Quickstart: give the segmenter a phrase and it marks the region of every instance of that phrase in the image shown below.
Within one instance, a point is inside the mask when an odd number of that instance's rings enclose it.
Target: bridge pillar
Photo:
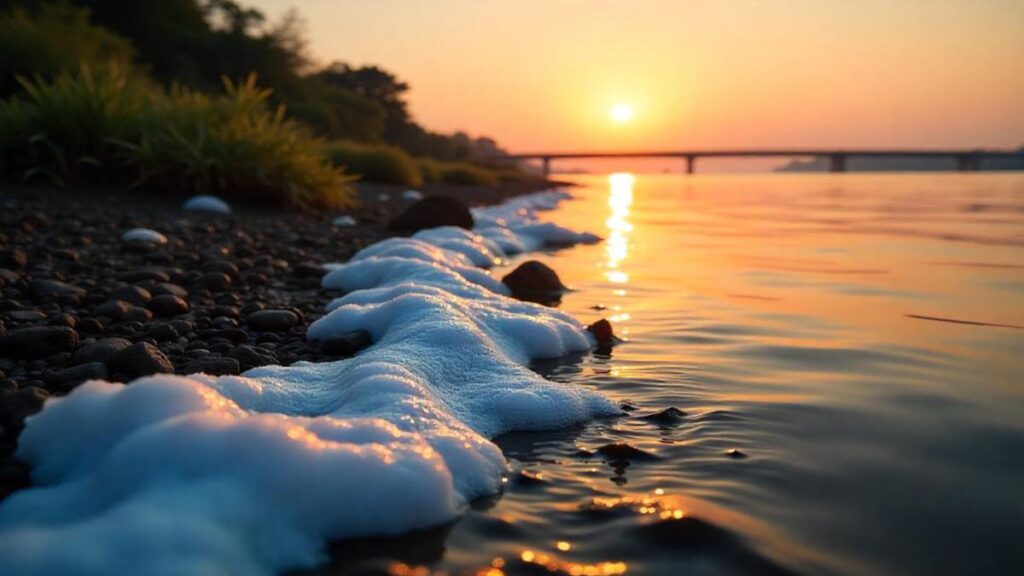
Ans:
[[[980,170],[981,158],[978,154],[960,154],[956,156],[957,170],[962,172],[969,171],[976,171]]]
[[[846,172],[846,166],[847,156],[844,154],[834,154],[829,157],[830,159],[830,172],[837,173]]]
[[[696,156],[692,155],[688,155],[685,157],[686,163],[686,172],[689,176],[695,173]]]
[[[551,159],[550,157],[541,157],[542,165],[542,174],[545,179],[549,178],[550,173],[550,169]]]

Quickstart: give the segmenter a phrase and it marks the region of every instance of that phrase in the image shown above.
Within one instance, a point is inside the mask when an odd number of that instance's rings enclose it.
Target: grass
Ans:
[[[176,194],[217,194],[234,201],[262,203],[294,209],[338,208],[353,204],[355,198],[348,184],[353,178],[334,165],[323,152],[323,144],[302,125],[286,117],[284,107],[271,109],[267,102],[270,91],[257,87],[254,75],[238,84],[225,80],[225,94],[213,96],[179,88],[163,90],[117,66],[105,66],[95,72],[86,65],[73,72],[65,71],[48,80],[38,76],[31,80],[20,78],[24,93],[0,105],[0,173],[28,180],[43,177],[59,184],[131,183],[133,188],[153,185]]]
[[[418,164],[426,182],[439,183],[458,185],[495,186],[500,182],[498,171],[464,162],[444,162],[420,157]]]
[[[363,179],[368,181],[400,185],[419,186],[425,181],[415,160],[406,152],[396,147],[385,145],[362,144],[343,141],[333,141],[326,146],[327,154],[335,165],[343,168],[347,171],[358,175]]]

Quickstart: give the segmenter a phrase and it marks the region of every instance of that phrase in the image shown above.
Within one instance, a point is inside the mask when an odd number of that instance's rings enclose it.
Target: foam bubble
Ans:
[[[63,398],[49,401],[41,413],[27,420],[17,455],[32,464],[35,487],[15,493],[0,506],[0,553],[7,574],[189,574],[206,572],[268,574],[317,564],[329,540],[375,534],[391,534],[438,525],[459,516],[469,500],[498,492],[507,462],[489,438],[507,431],[549,429],[619,412],[613,403],[588,388],[546,380],[527,367],[532,360],[588,350],[594,341],[577,320],[564,312],[510,299],[504,286],[482,268],[507,253],[493,235],[444,228],[381,242],[361,251],[347,263],[328,265],[323,286],[347,292],[329,305],[329,313],[309,326],[307,338],[326,341],[356,329],[370,332],[374,344],[352,358],[334,362],[259,367],[238,376],[154,376],[124,385],[93,380]],[[531,210],[524,214],[505,214],[503,238],[532,246],[542,235],[516,231],[516,226],[537,226]],[[535,206],[550,206],[549,195]],[[517,199],[520,208],[535,205]]]
[[[167,244],[168,240],[163,234],[154,230],[142,228],[134,228],[124,233],[121,238],[123,242],[136,242],[162,245]]]
[[[205,212],[223,214],[231,214],[231,207],[224,201],[217,197],[209,195],[197,195],[187,200],[183,206],[183,210]]]

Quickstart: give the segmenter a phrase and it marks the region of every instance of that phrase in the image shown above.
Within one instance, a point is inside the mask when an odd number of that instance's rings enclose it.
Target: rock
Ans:
[[[611,323],[605,319],[601,319],[585,327],[586,330],[594,336],[598,345],[610,345],[619,342],[618,338],[614,335]]]
[[[249,338],[245,331],[235,328],[230,329],[214,330],[204,330],[201,335],[205,338],[223,338],[226,340],[236,344],[249,342]]]
[[[246,319],[247,324],[254,329],[264,331],[283,331],[287,330],[299,322],[299,317],[292,310],[262,310],[249,314]]]
[[[32,322],[45,320],[47,316],[43,313],[36,310],[16,310],[8,313],[9,318],[17,322]]]
[[[152,299],[152,294],[144,288],[132,285],[128,285],[117,288],[108,295],[112,299],[122,300],[131,304],[138,305],[144,305]]]
[[[141,342],[132,345],[120,351],[109,360],[107,364],[111,371],[122,375],[129,380],[148,375],[159,373],[174,373],[174,364],[157,348],[150,343]]]
[[[148,336],[159,342],[169,342],[177,340],[179,337],[178,331],[171,325],[167,323],[162,323],[156,326],[155,326],[148,332]]]
[[[203,286],[212,291],[218,292],[228,289],[231,285],[231,277],[222,272],[208,272],[203,274],[200,280]]]
[[[103,330],[104,326],[100,321],[93,318],[85,318],[77,323],[77,328],[79,332],[86,334],[97,334]]]
[[[231,214],[231,207],[221,199],[214,196],[206,195],[199,195],[191,198],[184,203],[183,210],[220,214]]]
[[[103,316],[116,320],[120,320],[126,317],[132,306],[123,300],[116,299],[104,302],[96,306],[92,310],[92,315]]]
[[[94,343],[83,346],[72,354],[71,364],[75,365],[94,362],[101,362],[106,363],[117,354],[123,350],[131,346],[131,342],[123,338],[105,338]]]
[[[235,264],[227,260],[220,259],[216,259],[205,262],[201,267],[202,272],[220,272],[234,278],[238,276],[240,271]]]
[[[101,362],[88,362],[79,365],[50,372],[44,375],[44,380],[50,390],[57,392],[65,393],[86,380],[99,379],[105,379],[108,374],[107,366]]]
[[[72,351],[78,346],[79,338],[78,333],[72,328],[65,326],[37,326],[11,330],[4,335],[0,337],[0,355],[23,359],[45,358],[61,352]]]
[[[76,302],[80,301],[87,293],[84,289],[62,282],[54,280],[36,280],[30,284],[30,292],[33,298],[37,300],[60,299],[64,299]]]
[[[73,316],[66,313],[62,313],[52,319],[48,323],[49,325],[58,326],[67,326],[71,328],[75,328],[77,324],[77,319]]]
[[[663,410],[640,417],[644,420],[651,422],[660,426],[673,426],[678,424],[685,420],[686,413],[674,407],[671,406]]]
[[[277,358],[268,354],[262,352],[249,345],[237,345],[228,355],[237,360],[241,371],[245,371],[260,366],[279,364]]]
[[[11,269],[17,270],[25,267],[27,263],[27,257],[23,250],[21,250],[16,248],[0,253],[0,266]]]
[[[326,274],[326,270],[321,266],[314,263],[305,262],[297,264],[293,267],[293,272],[296,277],[303,278],[311,277],[319,279]]]
[[[216,376],[229,375],[236,375],[240,373],[240,365],[238,360],[229,357],[213,356],[208,355],[190,361],[183,370],[185,374],[203,373]]]
[[[747,458],[747,454],[737,449],[731,449],[726,452],[726,456],[733,459],[743,459]]]
[[[610,460],[652,460],[657,458],[650,453],[623,442],[605,444],[595,451]]]
[[[147,267],[125,273],[120,275],[119,279],[130,283],[147,281],[151,281],[159,283],[167,283],[170,279],[167,273],[160,269]]]
[[[411,205],[389,223],[389,229],[396,231],[412,233],[425,229],[446,226],[455,226],[471,230],[475,223],[468,207],[458,199],[447,196],[430,196]]]
[[[147,303],[147,308],[157,316],[165,317],[182,315],[188,312],[190,308],[189,303],[181,297],[170,294],[163,294],[154,297]]]
[[[546,265],[538,261],[531,260],[523,263],[502,278],[502,282],[509,287],[514,297],[525,300],[542,302],[557,301],[566,289],[555,271]]]
[[[5,429],[17,431],[23,427],[26,418],[40,411],[49,394],[44,389],[36,387],[29,387],[2,396],[2,405],[0,405],[0,412]]]
[[[164,235],[154,230],[142,228],[135,228],[124,233],[121,238],[123,242],[131,244],[154,245],[162,245],[167,244],[168,240]]]
[[[166,282],[162,282],[153,286],[150,291],[153,296],[168,294],[184,298],[188,297],[188,291],[184,288],[176,284]]]
[[[322,349],[325,353],[336,356],[351,356],[372,344],[372,337],[366,330],[357,330],[341,334],[334,338],[323,342]]]

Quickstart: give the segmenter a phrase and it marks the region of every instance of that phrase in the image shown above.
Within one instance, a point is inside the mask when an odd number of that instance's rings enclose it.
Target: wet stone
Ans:
[[[264,331],[283,331],[287,330],[299,322],[299,317],[292,310],[262,310],[248,315],[246,319],[247,324],[254,329]]]
[[[109,295],[110,298],[124,301],[136,305],[145,305],[152,297],[151,293],[144,288],[132,285],[128,285],[113,290]]]
[[[182,370],[186,374],[203,373],[216,376],[229,375],[236,375],[240,373],[240,366],[238,360],[228,357],[207,355],[202,357],[191,360]]]
[[[25,359],[44,358],[61,352],[74,350],[78,346],[79,340],[78,333],[72,328],[65,326],[37,326],[10,330],[4,335],[0,337],[0,355]]]
[[[101,362],[89,362],[83,364],[50,372],[44,375],[44,380],[50,390],[54,392],[65,393],[84,381],[94,379],[105,379],[108,374],[107,366]]]
[[[19,430],[23,427],[25,418],[37,413],[42,407],[49,395],[46,390],[38,387],[27,387],[15,392],[3,394],[0,407],[0,414],[2,414],[4,428],[11,430]]]
[[[521,264],[508,274],[502,278],[502,282],[510,289],[514,297],[525,300],[546,302],[557,300],[566,289],[555,271],[539,261],[531,260]]]
[[[169,294],[164,294],[153,297],[148,303],[147,307],[154,315],[164,317],[176,316],[184,314],[188,312],[190,308],[189,303],[181,297]]]
[[[149,343],[141,342],[132,345],[122,350],[112,357],[107,363],[111,371],[122,375],[130,380],[143,376],[159,373],[174,373],[174,367],[172,363],[158,348]]]

